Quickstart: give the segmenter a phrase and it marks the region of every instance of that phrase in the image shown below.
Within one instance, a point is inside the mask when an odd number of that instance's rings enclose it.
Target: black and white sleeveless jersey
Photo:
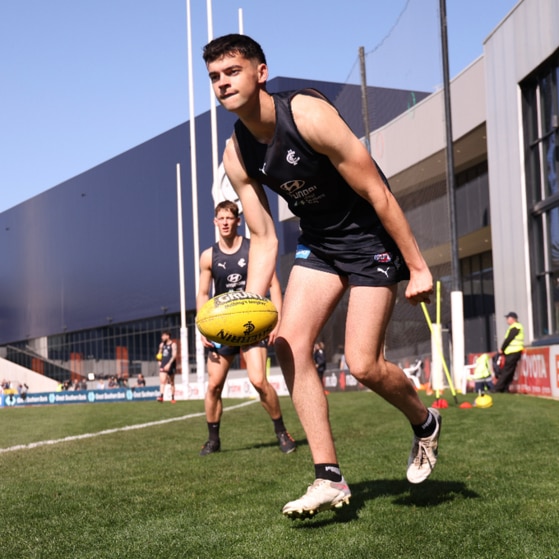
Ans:
[[[232,254],[227,254],[221,251],[218,241],[212,247],[212,264],[211,271],[214,282],[214,296],[227,292],[244,290],[246,285],[248,266],[248,260],[250,241],[243,237],[240,247],[236,253]]]
[[[301,94],[324,98],[320,93],[310,88],[298,91],[273,94],[276,113],[276,128],[273,140],[269,145],[259,143],[239,119],[235,125],[235,132],[243,160],[249,176],[266,185],[286,200],[291,211],[300,218],[301,235],[299,242],[318,254],[335,252],[379,254],[387,251],[395,255],[399,254],[397,247],[382,225],[372,206],[352,189],[338,172],[327,157],[314,151],[300,135],[291,114],[291,102],[294,96]],[[388,182],[379,168],[380,173],[388,188]]]
[[[172,349],[173,343],[170,339],[167,343],[162,343],[161,354],[162,352],[162,357],[160,365],[161,369],[168,364],[172,357]],[[172,361],[170,368],[169,373],[174,373],[176,366],[176,361]]]

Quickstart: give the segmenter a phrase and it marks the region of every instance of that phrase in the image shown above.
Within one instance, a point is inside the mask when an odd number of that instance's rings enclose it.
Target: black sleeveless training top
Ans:
[[[243,237],[240,248],[233,254],[227,254],[221,251],[218,241],[212,247],[212,262],[211,271],[214,282],[214,297],[226,292],[244,290],[246,286],[249,249],[250,243],[249,239]]]
[[[239,119],[235,124],[235,133],[245,167],[250,177],[267,186],[286,200],[291,211],[300,218],[301,235],[299,241],[319,255],[340,252],[378,254],[387,251],[395,255],[400,255],[395,243],[385,230],[372,206],[352,189],[338,172],[327,157],[314,151],[301,136],[294,122],[291,110],[291,101],[296,94],[305,94],[329,101],[315,89],[305,89],[298,91],[273,94],[276,113],[276,127],[273,140],[269,145],[258,142]],[[380,175],[389,189],[388,182],[377,165]]]
[[[166,343],[162,343],[162,357],[160,365],[161,368],[165,366],[171,360],[172,356],[172,349],[173,343],[171,340]],[[169,373],[174,374],[176,367],[176,360],[172,362],[170,368]]]

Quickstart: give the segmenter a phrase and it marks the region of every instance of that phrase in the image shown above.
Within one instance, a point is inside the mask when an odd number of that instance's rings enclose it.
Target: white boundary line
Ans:
[[[32,443],[4,448],[0,448],[0,454],[21,450],[25,450],[32,449],[44,446],[91,438],[104,435],[113,434],[118,432],[129,431],[151,427],[189,419],[198,417],[205,416],[205,411],[174,418],[170,418],[147,423],[126,426],[119,428],[109,429],[93,433],[87,433],[80,435],[70,436],[59,439],[51,440],[39,441]],[[252,404],[260,400],[253,400],[225,408],[223,411],[229,411],[241,408]]]

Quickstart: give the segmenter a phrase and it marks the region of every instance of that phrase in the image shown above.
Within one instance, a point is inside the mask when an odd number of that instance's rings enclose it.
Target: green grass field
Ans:
[[[271,422],[258,403],[226,411],[222,423],[222,453],[200,458],[197,453],[206,436],[203,402],[179,402],[175,405],[150,402],[0,409],[0,449],[171,419],[178,420],[131,430],[119,430],[96,436],[0,453],[0,558],[26,558],[180,558],[297,559],[348,558],[557,558],[559,526],[558,440],[559,428],[559,402],[515,395],[495,395],[492,409],[458,409],[449,396],[450,407],[444,410],[439,462],[431,478],[418,487],[405,481],[405,469],[412,434],[402,415],[372,393],[332,393],[328,398],[341,465],[353,493],[351,505],[340,512],[326,512],[306,521],[292,521],[281,516],[282,505],[302,494],[314,477],[309,450],[289,398],[282,399],[286,424],[299,443],[298,452],[285,456],[277,448]],[[240,400],[226,400],[225,406],[239,406]]]

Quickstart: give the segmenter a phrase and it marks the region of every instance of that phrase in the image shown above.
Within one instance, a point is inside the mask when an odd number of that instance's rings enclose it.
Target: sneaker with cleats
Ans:
[[[321,479],[317,479],[308,488],[306,493],[299,499],[287,503],[283,508],[282,513],[286,516],[292,519],[302,519],[309,518],[320,512],[335,509],[339,509],[348,504],[351,496],[351,492],[347,484],[343,478],[341,482],[333,482],[329,480]]]
[[[407,474],[407,478],[410,483],[419,484],[427,479],[436,465],[438,452],[438,443],[440,435],[442,419],[438,411],[433,408],[429,408],[430,413],[432,413],[436,421],[436,426],[435,430],[431,436],[422,438],[414,436],[411,452],[408,461]]]
[[[284,431],[276,434],[279,442],[280,449],[283,453],[288,454],[296,450],[296,444],[292,437],[287,431]]]
[[[205,456],[209,454],[219,452],[220,450],[220,441],[211,440],[207,440],[204,444],[202,448],[199,453],[200,456]]]

